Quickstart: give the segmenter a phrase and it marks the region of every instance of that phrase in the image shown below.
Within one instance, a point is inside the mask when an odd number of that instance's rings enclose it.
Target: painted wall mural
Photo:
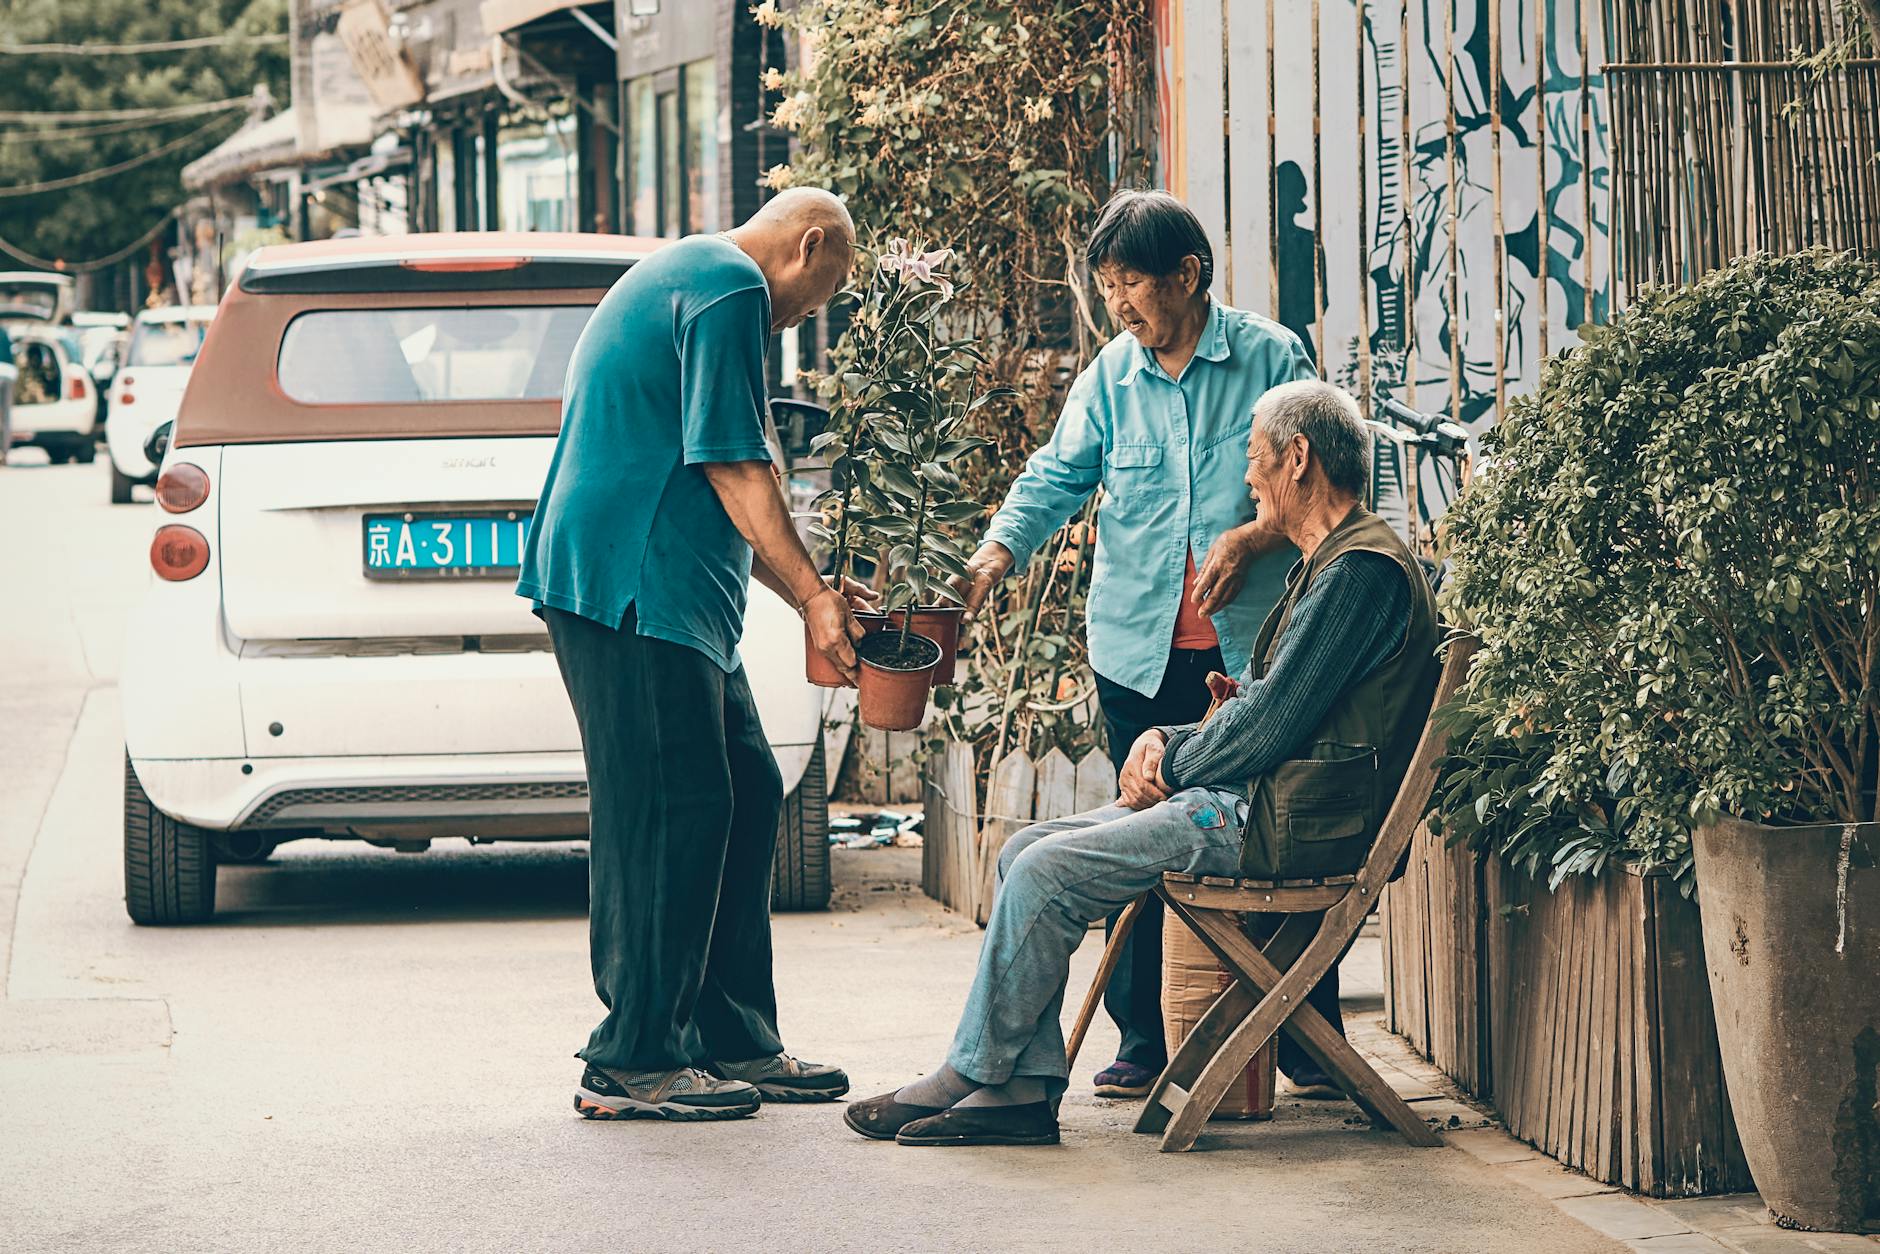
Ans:
[[[1608,316],[1611,285],[1609,151],[1599,12],[1589,0],[1156,0],[1164,116],[1159,148],[1163,181],[1196,208],[1226,263],[1217,266],[1216,296],[1284,322],[1315,350],[1323,375],[1357,392],[1383,390],[1424,410],[1452,412],[1475,431],[1496,419],[1498,402],[1537,385],[1542,355],[1573,343],[1580,324]],[[1224,118],[1224,142],[1215,146],[1214,117]],[[1499,192],[1496,185],[1496,106],[1499,110]]]

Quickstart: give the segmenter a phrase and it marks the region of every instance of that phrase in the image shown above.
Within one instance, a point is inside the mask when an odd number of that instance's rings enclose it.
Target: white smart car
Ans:
[[[213,913],[216,863],[264,858],[278,842],[301,837],[347,838],[416,851],[436,838],[563,839],[586,836],[587,788],[578,732],[543,625],[514,591],[516,565],[558,431],[563,373],[577,337],[604,290],[659,241],[606,236],[487,233],[342,240],[267,248],[255,254],[210,327],[162,459],[150,551],[151,585],[131,618],[121,683],[126,741],[124,844],[128,913],[139,923],[199,922]],[[778,905],[818,909],[829,896],[824,725],[837,694],[805,683],[800,622],[778,598],[754,584],[742,652],[788,794],[776,858]]]
[[[207,329],[216,312],[215,306],[167,306],[140,311],[132,325],[123,361],[118,367],[107,397],[105,438],[112,468],[110,498],[114,504],[130,503],[133,484],[154,482],[156,468],[144,454],[144,444],[157,427],[175,418]]]
[[[94,381],[81,361],[81,347],[76,336],[68,328],[8,321],[6,329],[11,340],[16,370],[10,428],[11,447],[41,447],[53,463],[93,462],[96,446],[97,399]]]

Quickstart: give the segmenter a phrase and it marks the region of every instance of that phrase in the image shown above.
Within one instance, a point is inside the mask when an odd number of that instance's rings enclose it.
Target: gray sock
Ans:
[[[1045,1079],[1036,1077],[1014,1076],[1003,1085],[982,1087],[955,1103],[960,1108],[1023,1105],[1047,1101],[1049,1093]]]
[[[936,1071],[904,1086],[895,1095],[895,1100],[905,1104],[938,1109],[949,1108],[982,1087],[945,1064]]]

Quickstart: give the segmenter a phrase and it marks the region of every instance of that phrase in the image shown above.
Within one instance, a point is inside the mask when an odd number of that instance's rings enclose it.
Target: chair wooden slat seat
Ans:
[[[1161,1134],[1164,1152],[1190,1149],[1233,1081],[1268,1040],[1283,1029],[1378,1124],[1390,1124],[1414,1146],[1441,1145],[1440,1138],[1305,999],[1343,954],[1377,903],[1423,817],[1435,784],[1437,763],[1446,750],[1446,734],[1427,718],[1416,751],[1374,845],[1357,874],[1278,882],[1166,873],[1153,893],[1213,951],[1234,979],[1187,1036],[1147,1097],[1135,1131]],[[1147,899],[1147,893],[1127,907],[1110,940],[1066,1050],[1073,1065],[1120,954],[1121,947]],[[1476,645],[1472,636],[1452,636],[1431,708],[1441,707],[1460,687]],[[1245,930],[1247,915],[1285,915],[1270,939],[1259,944]]]

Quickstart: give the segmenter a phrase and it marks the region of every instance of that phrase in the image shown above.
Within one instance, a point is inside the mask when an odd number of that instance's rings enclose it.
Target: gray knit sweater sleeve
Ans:
[[[1323,719],[1336,699],[1402,646],[1409,622],[1410,594],[1401,568],[1385,555],[1356,550],[1338,557],[1321,572],[1297,604],[1266,678],[1252,682],[1250,669],[1241,676],[1241,693],[1223,705],[1205,724],[1171,729],[1162,767],[1163,780],[1172,790],[1204,786],[1242,791],[1250,780],[1293,756]]]

